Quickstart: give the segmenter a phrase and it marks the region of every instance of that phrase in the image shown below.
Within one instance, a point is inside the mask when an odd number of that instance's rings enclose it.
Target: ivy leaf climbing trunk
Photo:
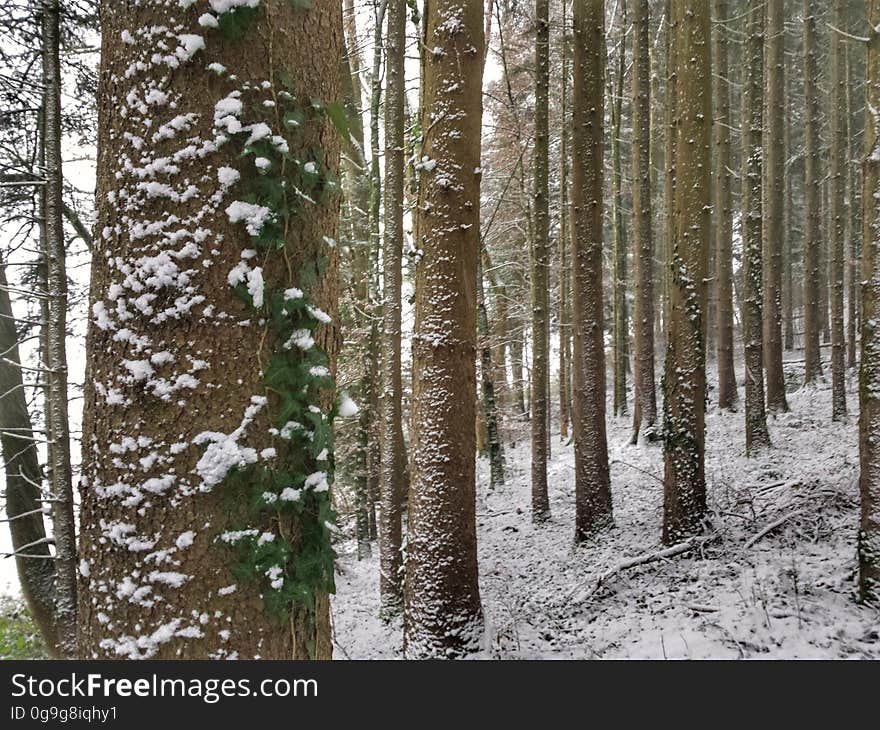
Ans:
[[[341,5],[321,0],[300,11],[289,0],[264,0],[244,6],[212,3],[211,8],[152,0],[131,4],[102,2],[102,59],[99,95],[98,206],[87,351],[92,375],[85,402],[80,559],[79,652],[84,657],[139,658],[330,658],[329,592],[333,590],[332,510],[329,493],[333,469],[332,418],[357,412],[349,399],[335,404],[333,377],[339,341],[336,307],[339,135],[339,63],[343,51]]]

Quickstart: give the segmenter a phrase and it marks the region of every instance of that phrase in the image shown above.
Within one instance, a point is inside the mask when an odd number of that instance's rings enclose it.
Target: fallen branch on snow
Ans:
[[[768,534],[779,527],[792,518],[802,514],[803,510],[797,510],[787,514],[764,527],[761,531],[748,540],[745,545],[746,548],[750,548]]]
[[[621,562],[600,575],[592,589],[577,596],[573,593],[569,601],[580,602],[585,600],[597,592],[607,581],[626,570],[639,566],[663,560],[689,552],[696,548],[700,548],[718,538],[719,532],[708,536],[696,536],[677,544],[664,549],[639,555]],[[583,584],[575,588],[576,592]]]

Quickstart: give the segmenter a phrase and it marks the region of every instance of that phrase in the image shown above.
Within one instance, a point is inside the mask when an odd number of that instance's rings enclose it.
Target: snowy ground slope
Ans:
[[[487,619],[486,658],[813,658],[880,657],[880,612],[855,604],[855,541],[858,516],[857,417],[832,425],[829,385],[789,392],[790,412],[769,421],[774,448],[755,458],[744,458],[743,413],[722,413],[713,408],[707,415],[707,475],[711,524],[706,531],[718,537],[693,552],[622,571],[597,588],[597,577],[631,557],[660,550],[662,510],[662,452],[659,447],[629,446],[630,418],[608,418],[615,528],[598,536],[593,544],[574,548],[573,450],[554,439],[549,476],[553,520],[536,527],[530,522],[529,454],[527,441],[506,452],[508,484],[492,493],[488,489],[488,464],[480,462],[477,512],[482,600]],[[378,605],[377,558],[357,562],[350,544],[343,545],[338,586],[333,606],[337,658],[391,658],[400,656],[401,623],[384,626],[376,617]],[[854,372],[847,397],[851,413],[857,409]],[[798,364],[786,368],[793,388],[802,379]],[[756,536],[782,518],[788,519],[756,541]]]

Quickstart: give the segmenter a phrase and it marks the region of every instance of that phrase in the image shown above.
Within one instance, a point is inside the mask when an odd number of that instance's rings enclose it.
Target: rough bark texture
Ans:
[[[695,0],[673,0],[671,16],[675,50],[672,59],[676,81],[673,90],[678,121],[675,149],[674,224],[669,266],[670,292],[668,338],[664,380],[664,513],[663,538],[665,542],[676,542],[683,536],[699,531],[706,505],[704,458],[706,377],[705,373],[704,314],[706,307],[706,278],[711,237],[711,198],[712,66],[710,48],[711,19],[707,3]]]
[[[847,218],[846,197],[847,165],[845,157],[847,145],[845,136],[847,132],[846,116],[847,112],[846,100],[845,51],[844,40],[838,32],[832,32],[832,58],[831,79],[832,87],[830,171],[831,179],[831,234],[829,243],[831,258],[829,274],[830,278],[831,318],[832,420],[839,420],[846,415],[845,377],[846,373],[846,347],[844,323],[844,276]],[[835,0],[833,25],[837,28],[844,28],[846,19],[844,0]]]
[[[568,251],[570,214],[569,199],[569,143],[570,127],[569,104],[569,56],[568,0],[563,0],[562,5],[560,104],[561,123],[560,138],[560,214],[559,245],[559,307],[558,311],[560,346],[559,378],[560,420],[560,434],[563,439],[567,439],[570,433],[571,407],[571,269]]]
[[[804,26],[803,30],[805,109],[805,218],[803,291],[804,315],[805,383],[813,383],[822,373],[820,346],[821,315],[820,304],[822,245],[822,180],[821,143],[819,138],[821,117],[818,84],[818,67],[814,10],[814,4],[809,0],[803,0]]]
[[[782,278],[783,268],[785,184],[785,53],[784,0],[766,0],[765,66],[766,116],[764,133],[763,236],[763,273],[764,297],[763,325],[764,345],[763,356],[766,375],[766,405],[769,410],[779,412],[788,411],[783,366],[782,314]]]
[[[241,157],[243,136],[235,135],[236,124],[266,124],[276,146],[316,166],[337,174],[340,140],[328,117],[307,111],[295,132],[288,132],[279,115],[286,88],[297,100],[335,102],[339,92],[339,62],[343,51],[341,6],[328,0],[317,0],[309,10],[297,11],[285,0],[263,1],[237,40],[198,24],[202,9],[157,1],[125,4],[102,2],[102,62],[99,95],[98,230],[92,273],[91,318],[87,345],[92,377],[85,404],[80,561],[79,651],[85,657],[170,658],[330,658],[329,597],[321,590],[290,604],[286,613],[271,612],[264,602],[267,580],[233,574],[236,556],[221,537],[252,522],[245,496],[226,480],[232,467],[308,458],[272,431],[284,396],[270,392],[262,374],[271,353],[283,348],[229,283],[242,261],[259,263],[265,287],[251,286],[255,294],[296,286],[331,318],[313,334],[334,372],[339,336],[335,315],[338,200],[328,187],[326,203],[303,202],[293,225],[284,227],[282,250],[252,258],[253,234],[228,211],[258,178],[252,156]],[[259,527],[289,541],[296,556],[302,522],[280,512]],[[147,117],[156,136],[139,149]],[[235,78],[205,69],[210,62],[224,65]],[[328,409],[334,396],[329,392],[315,408]],[[233,93],[247,94],[237,111]],[[154,56],[160,39],[170,50]],[[185,135],[173,132],[182,116]]]
[[[494,377],[496,369],[493,365],[493,358],[487,308],[483,281],[482,258],[478,260],[477,292],[478,308],[478,342],[480,353],[481,400],[486,431],[487,448],[490,462],[490,488],[494,489],[505,484],[503,446],[499,428],[499,414]]]
[[[0,438],[5,476],[5,510],[22,594],[50,654],[56,658],[62,656],[55,618],[55,592],[56,570],[49,547],[44,519],[42,496],[39,485],[43,483],[35,437],[27,405],[22,377],[15,320],[7,287],[4,262],[0,260],[0,391]]]
[[[743,184],[742,203],[743,225],[743,276],[744,280],[743,331],[745,363],[745,403],[746,453],[770,444],[766,421],[763,364],[763,345],[762,310],[763,306],[762,227],[762,110],[763,32],[764,13],[762,0],[749,0],[746,23],[746,81],[744,90],[743,149]]]
[[[733,266],[732,255],[733,219],[731,125],[730,85],[729,80],[728,39],[730,15],[730,4],[728,0],[714,0],[714,83],[715,119],[714,132],[716,149],[714,222],[715,228],[716,324],[716,351],[718,378],[718,407],[731,410],[736,406],[738,395],[734,364]]]
[[[655,376],[654,331],[654,298],[651,167],[650,151],[651,137],[650,40],[650,13],[648,0],[633,0],[632,130],[632,146],[633,173],[632,178],[633,235],[635,268],[634,321],[635,370],[634,374],[635,396],[632,441],[637,442],[643,423],[645,439],[653,442],[657,437],[657,410]]]
[[[877,319],[880,315],[880,120],[876,110],[880,109],[880,0],[870,0],[869,17],[870,37],[867,54],[867,103],[874,111],[870,116],[866,130],[868,139],[867,152],[863,165],[863,198],[862,298],[859,436],[860,451],[860,471],[861,517],[858,545],[860,596],[875,606],[880,600],[880,324]]]
[[[626,391],[626,382],[629,363],[629,327],[626,295],[628,243],[623,211],[623,176],[621,140],[624,82],[626,70],[626,43],[624,35],[627,29],[626,2],[621,4],[620,37],[616,54],[616,67],[613,82],[608,84],[611,115],[611,153],[612,167],[611,216],[613,228],[613,413],[617,417],[627,412]]]
[[[482,8],[478,2],[462,5],[456,0],[430,0],[427,5],[423,39],[422,156],[437,163],[421,174],[416,215],[421,255],[416,276],[415,332],[413,342],[413,431],[407,550],[404,631],[405,650],[408,657],[459,657],[477,648],[482,635],[482,613],[478,584],[475,512],[475,478],[476,308],[479,219],[481,100],[483,44]]]
[[[535,82],[534,179],[533,203],[534,219],[534,236],[532,250],[532,331],[533,335],[531,385],[531,469],[532,515],[534,521],[546,520],[550,509],[547,486],[549,361],[549,259],[550,255],[548,175],[549,115],[549,0],[536,0]]]
[[[383,613],[397,612],[402,605],[403,591],[401,565],[401,498],[404,492],[404,477],[406,466],[404,455],[401,361],[402,274],[404,191],[405,113],[404,103],[405,87],[404,63],[406,16],[407,10],[405,0],[389,0],[387,8],[385,135],[385,189],[383,261],[383,309],[381,423],[380,513],[379,528],[380,566],[380,590]]]
[[[605,421],[605,371],[602,276],[603,217],[604,65],[604,2],[600,0],[579,0],[574,3],[573,34],[572,187],[572,260],[574,272],[573,289],[573,430],[574,436],[576,507],[575,538],[580,541],[613,522]]]

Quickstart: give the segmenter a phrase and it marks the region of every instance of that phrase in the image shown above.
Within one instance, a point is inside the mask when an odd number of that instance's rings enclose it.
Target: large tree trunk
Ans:
[[[764,299],[763,324],[764,346],[763,357],[766,374],[766,405],[769,410],[779,412],[788,411],[783,366],[782,314],[782,290],[785,189],[785,54],[784,0],[766,0],[766,57],[765,61],[766,95],[766,121],[763,144],[764,159],[763,200],[763,217]]]
[[[845,377],[846,373],[846,346],[844,324],[844,277],[847,217],[846,201],[847,163],[845,156],[847,145],[845,137],[847,130],[846,118],[847,112],[846,100],[845,51],[844,40],[836,30],[832,35],[832,61],[831,76],[832,90],[830,172],[831,180],[831,234],[829,242],[831,258],[830,276],[832,359],[832,420],[839,420],[846,415]],[[846,24],[844,0],[835,0],[833,25],[837,28],[843,28]]]
[[[287,0],[267,0],[252,11],[238,8],[220,16],[217,30],[199,20],[203,9],[156,1],[132,5],[102,2],[102,67],[99,94],[98,231],[93,267],[88,352],[93,386],[87,389],[84,427],[79,651],[84,657],[165,658],[330,658],[329,593],[333,585],[333,552],[330,544],[333,393],[331,387],[339,341],[336,308],[339,137],[329,117],[308,100],[336,101],[339,93],[338,65],[343,51],[341,6],[329,0],[317,0],[309,10],[296,11]],[[127,98],[117,97],[119,80],[127,74]],[[153,131],[142,145],[146,118]],[[159,40],[170,49],[156,56]]]
[[[481,3],[460,4],[454,0],[432,0],[427,9],[422,46],[425,55],[421,127],[424,131],[421,155],[432,163],[421,171],[416,219],[421,256],[416,277],[416,305],[413,350],[413,431],[407,550],[404,631],[405,652],[409,657],[456,657],[478,648],[483,625],[478,583],[475,512],[475,438],[477,257],[479,252],[480,153],[483,28]]]
[[[875,605],[880,601],[880,440],[876,437],[880,426],[880,316],[880,211],[880,126],[876,115],[870,115],[866,131],[868,138],[867,153],[863,163],[863,195],[862,300],[859,433],[860,463],[861,520],[858,543],[860,595],[862,599]],[[880,0],[870,0],[868,21],[870,35],[867,57],[867,103],[871,109],[880,109]]]
[[[379,528],[380,554],[380,589],[383,614],[396,613],[402,605],[403,593],[401,567],[401,497],[404,492],[404,474],[406,469],[402,423],[401,320],[404,190],[405,116],[404,102],[405,88],[404,64],[406,16],[407,10],[405,0],[389,0],[387,12],[388,25],[386,55],[387,82],[385,112],[385,215],[383,257],[383,310],[381,426],[381,465],[380,478],[381,504]]]
[[[632,139],[632,156],[633,164],[632,185],[633,231],[635,270],[634,323],[635,367],[634,377],[635,395],[632,442],[636,444],[643,421],[645,438],[650,442],[656,439],[657,411],[655,377],[654,332],[654,292],[653,259],[651,161],[650,157],[651,131],[650,44],[650,13],[648,0],[633,0]]]
[[[532,250],[532,330],[533,334],[531,388],[531,483],[533,520],[540,521],[548,518],[550,509],[547,487],[549,359],[549,260],[550,254],[549,229],[548,160],[549,128],[548,124],[549,106],[549,0],[536,0],[535,84],[534,179],[534,234]]]
[[[762,0],[748,0],[746,23],[746,82],[744,90],[745,116],[742,123],[743,153],[743,190],[742,194],[744,281],[743,331],[745,362],[745,404],[746,452],[750,453],[770,443],[766,422],[763,367],[762,290],[763,279],[762,256],[762,149],[763,113],[762,92],[764,11]]]
[[[706,307],[706,278],[711,237],[711,202],[712,66],[710,48],[711,19],[707,3],[696,0],[672,0],[672,23],[675,51],[672,58],[675,77],[674,95],[678,121],[675,149],[674,230],[669,267],[670,289],[668,340],[664,382],[664,423],[665,459],[663,540],[673,542],[700,529],[706,505],[704,458],[706,377],[705,372],[704,314]]]
[[[716,150],[715,199],[715,266],[717,301],[716,306],[716,350],[718,381],[718,406],[724,409],[734,409],[738,396],[734,364],[733,262],[732,257],[733,216],[731,128],[731,115],[728,52],[728,24],[731,18],[729,0],[714,0],[715,29],[714,34],[715,67],[714,76],[715,123],[714,130]]]
[[[813,383],[822,373],[820,346],[821,313],[820,304],[822,245],[822,181],[823,177],[819,134],[820,116],[817,49],[814,12],[815,4],[808,0],[803,0],[804,33],[803,38],[804,61],[805,119],[805,204],[804,268],[803,285],[805,369],[805,384]]]
[[[574,24],[572,142],[572,259],[574,270],[573,299],[573,426],[575,450],[575,470],[576,508],[575,537],[578,542],[612,523],[612,512],[605,418],[605,369],[602,278],[603,213],[604,77],[604,0],[576,0],[572,19]]]
[[[68,297],[65,244],[63,226],[63,185],[61,139],[62,134],[60,48],[60,3],[56,0],[42,0],[43,41],[44,130],[43,149],[46,181],[43,202],[45,255],[48,269],[48,321],[46,325],[46,359],[48,388],[47,429],[51,444],[50,492],[52,497],[52,514],[56,572],[55,601],[56,630],[62,654],[69,657],[76,652],[77,598],[76,543],[68,413],[68,387],[66,350]]]

